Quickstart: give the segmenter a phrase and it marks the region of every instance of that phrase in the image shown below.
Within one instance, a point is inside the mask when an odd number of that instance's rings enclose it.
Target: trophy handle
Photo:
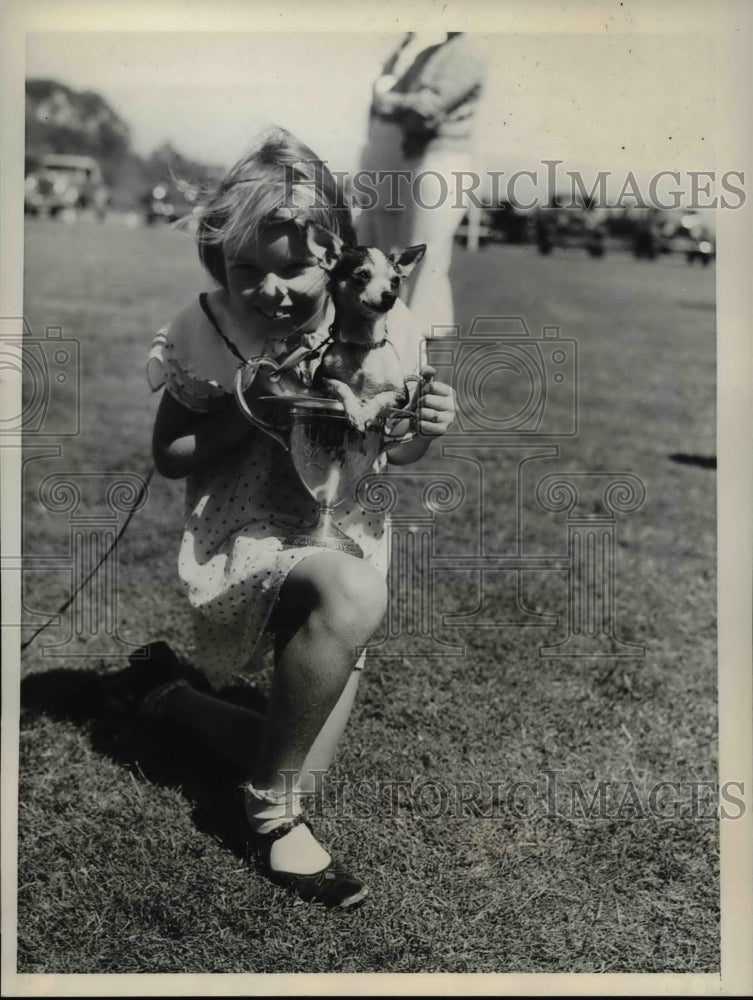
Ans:
[[[243,367],[239,367],[234,383],[234,394],[238,405],[245,417],[250,423],[266,433],[281,444],[285,450],[289,452],[289,446],[285,436],[276,429],[273,425],[254,414],[248,405],[244,394],[243,377],[247,370],[251,369],[251,379],[246,389],[252,384],[259,370],[263,366],[270,367],[276,370],[278,367],[277,363],[270,358],[264,357],[257,357],[249,360]]]
[[[383,448],[387,449],[411,441],[416,435],[417,414],[414,410],[391,408],[383,412],[384,425],[382,433],[383,437]],[[412,429],[408,431],[398,429],[403,421],[407,421]]]
[[[384,419],[383,437],[385,450],[398,445],[407,443],[415,438],[417,431],[418,416],[417,409],[421,385],[428,380],[416,375],[406,377],[405,383],[415,382],[415,386],[409,389],[409,398],[404,408],[390,408],[383,413]],[[398,431],[398,427],[403,421],[407,421],[411,429]]]

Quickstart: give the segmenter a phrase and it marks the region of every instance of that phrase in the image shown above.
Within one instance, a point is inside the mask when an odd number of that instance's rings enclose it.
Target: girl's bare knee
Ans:
[[[330,552],[313,556],[300,563],[291,571],[285,585],[289,597],[296,601],[303,601],[311,610],[320,613],[331,629],[358,642],[366,643],[380,625],[387,607],[387,586],[381,575],[367,562],[339,552]]]
[[[376,630],[384,617],[387,605],[387,586],[382,576],[368,563],[350,558],[339,566],[332,587],[327,594],[328,605],[341,620],[344,626],[352,628],[363,628],[369,639]]]

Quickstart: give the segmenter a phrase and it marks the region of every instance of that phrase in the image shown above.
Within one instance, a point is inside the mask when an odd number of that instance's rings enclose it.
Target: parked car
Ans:
[[[29,173],[25,180],[24,209],[27,214],[54,217],[63,212],[77,214],[83,211],[92,211],[100,218],[105,218],[109,204],[109,191],[103,180],[101,169],[97,160],[87,156],[55,154],[44,155],[37,168]]]
[[[670,253],[675,247],[674,243],[677,236],[680,217],[676,210],[649,208],[631,209],[630,220],[632,224],[632,249],[635,257],[640,258],[655,259],[658,255]]]
[[[708,265],[710,261],[716,257],[716,245],[714,235],[710,232],[702,232],[691,240],[691,246],[685,251],[688,263],[692,263],[698,259],[704,266]]]
[[[661,209],[654,207],[628,209],[613,217],[611,224],[612,232],[621,236],[637,258],[655,259],[660,255],[675,253],[685,254],[689,263],[699,259],[706,265],[715,255],[715,240],[713,228],[697,211],[681,209]]]
[[[537,246],[540,253],[546,255],[556,248],[563,249],[569,248],[584,249],[591,257],[602,257],[605,252],[606,238],[605,216],[603,212],[594,208],[577,204],[561,204],[555,200],[549,205],[540,207],[536,212],[534,218],[534,228]]]
[[[716,255],[716,244],[713,226],[696,212],[687,212],[682,218],[675,237],[676,247],[672,248],[685,254],[688,263],[692,263],[698,260],[706,267]]]
[[[161,222],[174,222],[196,212],[199,195],[198,189],[187,181],[181,179],[176,181],[161,181],[146,193],[142,201],[146,224],[151,225]]]

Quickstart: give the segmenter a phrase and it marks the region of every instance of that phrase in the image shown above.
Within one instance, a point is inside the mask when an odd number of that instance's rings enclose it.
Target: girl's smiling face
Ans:
[[[254,325],[266,338],[283,339],[295,332],[315,329],[322,317],[327,301],[326,275],[307,248],[303,232],[293,221],[271,224],[233,254],[225,253],[225,263],[228,294],[233,307],[241,317],[253,318]]]

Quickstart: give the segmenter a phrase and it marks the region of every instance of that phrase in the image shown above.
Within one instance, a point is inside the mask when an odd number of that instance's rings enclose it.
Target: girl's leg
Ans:
[[[327,769],[350,712],[357,683],[353,668],[359,654],[378,628],[386,609],[386,583],[370,565],[343,553],[327,552],[302,561],[289,574],[281,590],[275,615],[276,663],[258,758],[247,790],[246,812],[253,829],[268,835],[292,817],[300,807],[297,794],[313,790],[312,771]],[[297,826],[272,844],[269,859],[271,870],[308,875],[329,866],[330,856],[305,826]],[[304,769],[311,769],[303,779]]]
[[[379,626],[386,610],[386,583],[380,574],[366,562],[338,552],[325,552],[301,561],[289,574],[280,592],[274,620],[276,665],[265,719],[260,751],[253,774],[254,783],[263,788],[279,790],[286,788],[285,772],[295,771],[300,776],[304,764],[315,747],[320,760],[326,744],[336,737],[337,726],[343,728],[352,704],[358,678],[351,678],[356,660]],[[319,737],[327,721],[332,728]],[[336,707],[340,710],[329,720]]]
[[[251,709],[237,705],[186,686],[175,689],[164,699],[163,716],[187,731],[214,755],[245,775],[252,774],[259,751],[265,716]],[[329,769],[338,743],[347,723],[356,693],[360,671],[353,671],[339,699],[319,733],[303,764],[300,786],[302,792],[315,792],[320,775]]]
[[[260,713],[222,700],[186,686],[172,690],[164,701],[164,716],[188,732],[212,753],[245,775],[252,774],[260,747],[265,718]],[[317,792],[324,774],[328,771],[351,712],[360,676],[360,670],[352,670],[341,695],[318,734],[302,765],[298,793],[304,794]],[[315,840],[305,827],[294,830],[278,844],[273,845],[269,862],[280,870],[306,873],[319,871],[330,863],[330,856]],[[282,810],[286,819],[291,806],[283,796]]]
[[[178,725],[185,730],[215,756],[245,774],[250,773],[258,752],[264,719],[261,713],[185,686],[177,688],[169,693],[161,707],[161,716]]]
[[[297,804],[291,790],[294,782],[297,795],[315,791],[317,780],[329,767],[352,708],[360,673],[353,668],[359,655],[378,627],[386,610],[386,581],[368,563],[336,551],[309,556],[292,569],[281,588],[273,624],[275,635],[275,671],[265,716],[187,687],[174,688],[161,704],[165,716],[190,731],[203,745],[251,778],[246,798],[247,816],[256,832],[267,833],[291,818]],[[273,870],[306,875],[322,870],[332,860],[305,826],[298,826],[272,844],[269,861]]]
[[[304,794],[316,792],[320,786],[323,775],[328,771],[334,758],[337,747],[344,732],[352,710],[361,674],[361,670],[353,670],[338,701],[309,751],[303,764],[300,785],[300,791]]]

